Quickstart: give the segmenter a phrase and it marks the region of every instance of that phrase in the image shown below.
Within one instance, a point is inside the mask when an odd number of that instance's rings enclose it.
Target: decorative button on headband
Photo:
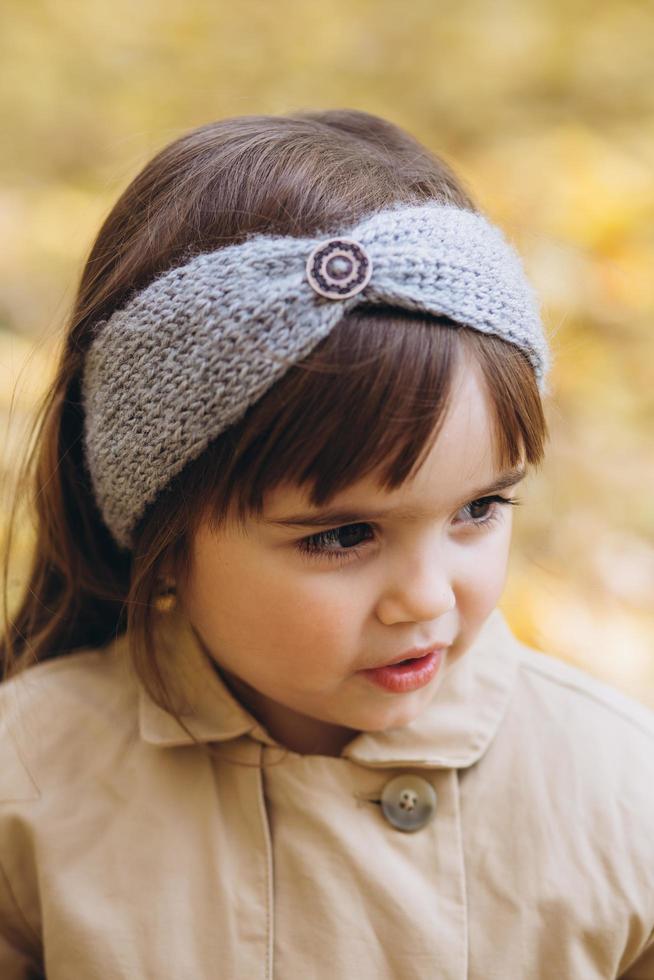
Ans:
[[[479,214],[450,205],[429,202],[393,205],[331,235],[305,237],[254,234],[241,243],[199,255],[158,277],[106,320],[98,323],[85,359],[82,380],[85,457],[99,509],[118,546],[131,549],[133,528],[160,491],[221,432],[234,423],[295,363],[304,359],[347,313],[361,303],[388,305],[447,317],[483,333],[496,335],[520,348],[531,362],[540,391],[545,394],[550,355],[535,296],[518,255],[499,229]]]
[[[307,260],[307,279],[314,290],[319,294],[330,299],[343,299],[361,292],[369,282],[372,272],[372,263],[364,248],[356,241],[339,237],[321,243],[312,250]]]

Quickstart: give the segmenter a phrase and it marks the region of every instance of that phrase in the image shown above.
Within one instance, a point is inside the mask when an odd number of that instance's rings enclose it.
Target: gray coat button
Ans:
[[[381,801],[382,812],[389,823],[398,830],[412,832],[419,830],[432,820],[435,814],[437,801],[436,793],[431,784],[421,777],[408,774],[395,777],[386,784],[382,792]]]

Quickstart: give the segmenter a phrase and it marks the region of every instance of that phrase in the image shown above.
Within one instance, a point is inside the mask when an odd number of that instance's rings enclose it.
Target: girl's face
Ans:
[[[239,699],[279,742],[296,752],[337,755],[357,731],[377,731],[406,725],[422,712],[433,697],[445,669],[465,653],[498,602],[505,583],[512,524],[512,507],[503,502],[523,477],[496,472],[493,461],[491,422],[481,375],[475,365],[466,364],[456,380],[451,408],[434,447],[413,480],[390,492],[380,490],[372,477],[356,483],[319,511],[308,504],[306,496],[295,487],[278,488],[266,498],[262,519],[251,519],[244,534],[232,523],[215,533],[202,524],[193,543],[193,572],[180,600],[199,639],[221,669],[222,677]],[[437,672],[425,686],[400,694],[380,687],[360,671],[396,660],[408,650],[448,643]],[[328,509],[348,513],[323,522],[319,515]]]

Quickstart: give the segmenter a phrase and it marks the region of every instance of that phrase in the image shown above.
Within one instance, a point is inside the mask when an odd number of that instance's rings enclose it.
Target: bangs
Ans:
[[[452,384],[460,364],[472,358],[479,364],[487,387],[491,409],[492,451],[498,470],[512,468],[520,462],[537,464],[543,456],[546,431],[541,402],[531,365],[519,349],[501,339],[478,332],[442,317],[385,307],[360,307],[346,316],[303,362],[295,365],[233,426],[220,436],[181,475],[185,482],[181,495],[189,516],[207,515],[213,525],[225,520],[229,510],[242,524],[249,515],[262,516],[265,494],[283,484],[303,488],[313,506],[319,507],[372,472],[377,472],[380,488],[393,491],[417,471],[436,440],[448,412]]]

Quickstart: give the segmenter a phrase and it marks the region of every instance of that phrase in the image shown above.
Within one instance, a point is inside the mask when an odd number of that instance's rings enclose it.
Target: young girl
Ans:
[[[403,130],[371,114],[345,110],[233,118],[199,128],[166,147],[138,175],[109,214],[91,251],[29,465],[38,539],[23,598],[6,622],[0,704],[0,977],[4,980],[267,978],[463,980],[654,978],[654,721],[652,712],[582,672],[517,642],[497,608],[505,580],[516,490],[543,455],[549,353],[535,298],[513,246],[478,210],[448,167]]]

